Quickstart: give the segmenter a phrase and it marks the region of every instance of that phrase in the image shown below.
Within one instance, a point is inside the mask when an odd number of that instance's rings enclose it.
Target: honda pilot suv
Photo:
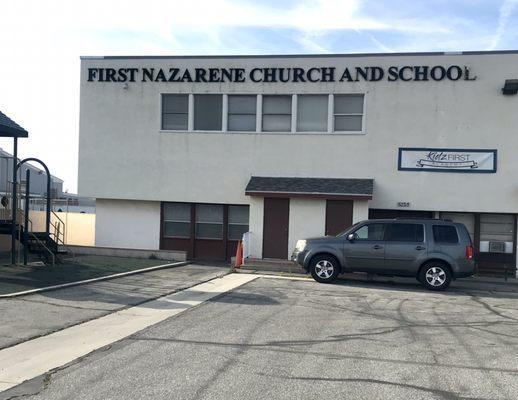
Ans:
[[[370,220],[359,222],[338,235],[307,239],[298,241],[292,257],[300,265],[318,282],[327,283],[334,281],[341,272],[360,272],[391,276],[415,277],[429,290],[442,290],[448,287],[452,279],[471,276],[474,272],[473,248],[470,236],[464,225],[446,220],[430,219],[392,219],[388,220]]]

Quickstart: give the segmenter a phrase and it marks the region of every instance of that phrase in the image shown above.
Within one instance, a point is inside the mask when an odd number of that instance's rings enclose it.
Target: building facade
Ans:
[[[336,233],[355,222],[368,218],[397,217],[436,217],[457,220],[465,223],[479,252],[481,268],[492,270],[515,269],[516,263],[518,196],[518,157],[518,99],[514,81],[518,76],[518,52],[431,53],[342,55],[179,57],[82,57],[81,64],[79,195],[96,198],[96,246],[184,250],[191,259],[229,259],[243,233],[249,232],[251,258],[288,258],[299,238]]]

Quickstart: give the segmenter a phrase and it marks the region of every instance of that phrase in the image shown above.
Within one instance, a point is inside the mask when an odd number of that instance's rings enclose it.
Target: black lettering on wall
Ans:
[[[128,78],[127,73],[127,69],[121,68],[117,71],[118,76],[117,81],[120,82],[126,82]]]
[[[335,69],[334,67],[324,67],[322,68],[321,69],[321,82],[334,82],[335,80],[335,75],[334,77]]]
[[[359,76],[361,76],[364,80],[368,80],[368,67],[363,67],[365,68],[360,67],[356,67],[355,70],[356,73],[354,81],[360,81]]]
[[[379,81],[383,79],[384,75],[384,70],[380,67],[370,67],[370,74],[369,81]]]
[[[179,72],[179,68],[170,68],[169,71],[169,75],[168,82],[179,82],[180,80],[178,76]]]
[[[447,69],[446,74],[447,78],[454,81],[459,80],[462,76],[462,69],[458,66],[451,66]]]
[[[343,73],[340,79],[340,82],[343,82],[345,80],[349,82],[351,82],[353,81],[352,77],[348,68],[345,68]]]
[[[258,73],[261,73],[261,69],[259,68],[255,68],[251,70],[250,75],[250,79],[254,82],[261,82],[262,80],[262,76],[259,78],[256,77],[257,72]]]
[[[128,68],[127,70],[129,73],[129,81],[131,82],[135,82],[135,75],[138,71],[138,68]]]
[[[163,70],[163,69],[160,68],[155,78],[155,82],[167,82],[167,79]]]
[[[411,71],[413,67],[409,66],[403,66],[399,71],[398,75],[400,80],[404,81],[408,81],[412,80],[412,77],[410,76],[405,75],[405,71]]]
[[[221,82],[233,82],[233,69],[222,68],[221,71]]]
[[[235,70],[234,68],[235,79],[234,77],[234,82],[236,82],[240,83],[245,82],[245,79],[244,74],[245,70],[242,68],[236,68]]]
[[[151,69],[145,68],[143,68],[142,82],[147,82],[148,80],[153,81],[154,79],[154,68],[149,68]]]
[[[293,82],[306,82],[305,78],[304,77],[304,72],[305,72],[303,68],[301,68],[295,67],[297,68],[293,68]]]
[[[277,68],[264,68],[263,71],[263,82],[277,82]]]
[[[417,81],[428,81],[428,73],[429,67],[427,66],[414,66],[414,80]]]
[[[87,81],[91,82],[94,81],[97,76],[98,68],[88,68],[88,77]]]
[[[446,70],[444,67],[440,66],[435,66],[431,69],[430,74],[432,79],[436,81],[438,81],[443,80],[446,75]]]
[[[207,72],[205,69],[201,68],[196,68],[195,71],[195,82],[207,82],[207,80],[205,76]]]
[[[320,78],[320,76],[318,76],[314,77],[313,74],[320,71],[320,69],[318,68],[310,68],[307,72],[307,78],[309,82],[319,82]]]
[[[279,68],[279,81],[284,83],[289,82],[290,78],[290,76],[291,68]]]
[[[191,76],[191,74],[188,69],[186,69],[183,74],[181,80],[181,82],[193,82],[193,80]]]
[[[394,66],[390,66],[388,70],[388,81],[397,81],[399,77],[398,72],[398,67]]]

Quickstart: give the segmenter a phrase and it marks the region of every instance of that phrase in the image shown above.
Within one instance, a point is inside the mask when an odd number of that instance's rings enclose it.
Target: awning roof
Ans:
[[[374,179],[353,179],[331,178],[307,178],[285,177],[262,177],[252,176],[245,189],[245,195],[267,197],[298,197],[315,198],[338,199],[372,199]]]
[[[0,137],[28,137],[28,132],[23,128],[0,111]]]

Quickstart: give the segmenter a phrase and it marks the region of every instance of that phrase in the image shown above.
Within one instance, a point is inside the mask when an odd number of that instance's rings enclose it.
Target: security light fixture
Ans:
[[[506,95],[514,95],[518,93],[518,79],[509,79],[507,80],[506,80],[503,88],[502,89],[503,94]]]

